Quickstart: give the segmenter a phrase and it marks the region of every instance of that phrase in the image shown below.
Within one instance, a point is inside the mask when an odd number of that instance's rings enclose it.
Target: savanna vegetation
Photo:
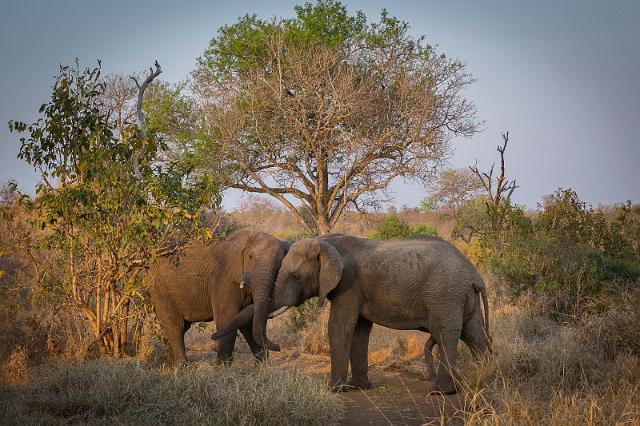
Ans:
[[[34,193],[21,192],[16,182],[5,183],[0,190],[0,422],[4,424],[58,423],[195,424],[337,424],[348,409],[348,399],[330,393],[325,385],[328,358],[327,309],[313,299],[269,324],[270,332],[285,348],[265,365],[254,365],[245,347],[236,366],[210,366],[212,346],[209,325],[190,332],[188,343],[194,363],[180,371],[164,368],[166,353],[142,279],[150,264],[159,257],[179,255],[181,248],[198,241],[222,237],[235,229],[252,226],[291,241],[332,231],[379,240],[433,234],[452,241],[480,270],[491,293],[493,353],[477,362],[463,351],[456,402],[408,393],[416,423],[505,424],[636,424],[640,418],[640,206],[630,203],[594,207],[582,202],[575,190],[560,188],[533,210],[513,203],[517,171],[507,171],[508,133],[498,148],[498,167],[441,170],[454,136],[472,136],[478,129],[475,107],[462,93],[474,80],[461,62],[450,60],[421,38],[411,37],[408,24],[383,12],[376,22],[331,0],[295,7],[295,18],[264,20],[248,15],[217,31],[188,80],[174,84],[160,80],[160,64],[137,76],[101,75],[101,67],[60,66],[49,101],[40,107],[36,123],[9,122],[10,129],[20,135],[20,156],[42,177]],[[383,375],[394,369],[421,375],[424,334],[394,331],[375,326],[370,345],[370,364]],[[386,186],[397,176],[429,182],[430,191],[417,206],[383,212]],[[238,209],[223,212],[220,207],[225,188],[239,188],[251,194]],[[382,386],[366,397],[386,420],[384,403],[397,398],[393,386]]]

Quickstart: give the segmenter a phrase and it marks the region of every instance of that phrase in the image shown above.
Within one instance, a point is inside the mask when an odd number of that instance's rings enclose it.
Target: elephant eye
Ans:
[[[300,279],[300,276],[299,275],[294,273],[294,274],[291,275],[292,280],[295,280],[296,281]]]

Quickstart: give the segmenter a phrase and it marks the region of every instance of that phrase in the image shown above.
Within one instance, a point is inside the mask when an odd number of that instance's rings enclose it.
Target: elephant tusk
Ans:
[[[284,306],[271,313],[267,316],[270,318],[274,318],[280,315],[286,311],[289,307],[290,306]]]
[[[240,282],[239,287],[240,289],[241,287],[241,289],[245,287],[246,284],[244,280]]]

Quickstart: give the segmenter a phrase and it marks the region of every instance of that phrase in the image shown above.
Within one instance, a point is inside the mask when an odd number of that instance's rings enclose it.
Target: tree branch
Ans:
[[[163,72],[157,60],[154,63],[155,71],[150,66],[149,70],[149,74],[141,85],[135,76],[130,76],[138,89],[138,93],[136,105],[137,126],[142,138],[146,140],[146,135],[144,121],[144,113],[142,108],[144,93],[148,85]],[[132,163],[133,173],[136,178],[140,178],[141,174],[139,168],[139,162],[141,157],[144,152],[144,146],[140,146],[133,154]]]

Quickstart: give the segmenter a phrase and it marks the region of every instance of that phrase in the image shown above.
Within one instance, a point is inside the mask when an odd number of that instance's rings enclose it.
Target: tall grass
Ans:
[[[466,424],[546,425],[640,424],[640,354],[631,350],[632,345],[620,350],[612,350],[611,341],[601,337],[604,330],[625,326],[611,317],[572,325],[560,325],[543,317],[535,316],[525,310],[507,307],[494,320],[494,353],[477,364],[465,358],[460,365],[464,375],[460,384],[465,402],[457,417]],[[617,322],[612,324],[607,319]],[[637,323],[634,330],[639,330]]]
[[[0,424],[54,424],[71,423],[94,424],[200,424],[235,425],[278,424],[290,425],[309,424],[335,424],[340,417],[342,406],[337,396],[330,393],[323,379],[303,374],[298,369],[284,370],[266,365],[220,367],[198,362],[183,370],[149,370],[137,361],[114,361],[105,360],[73,364],[59,364],[37,375],[38,379],[21,386],[0,388]]]

